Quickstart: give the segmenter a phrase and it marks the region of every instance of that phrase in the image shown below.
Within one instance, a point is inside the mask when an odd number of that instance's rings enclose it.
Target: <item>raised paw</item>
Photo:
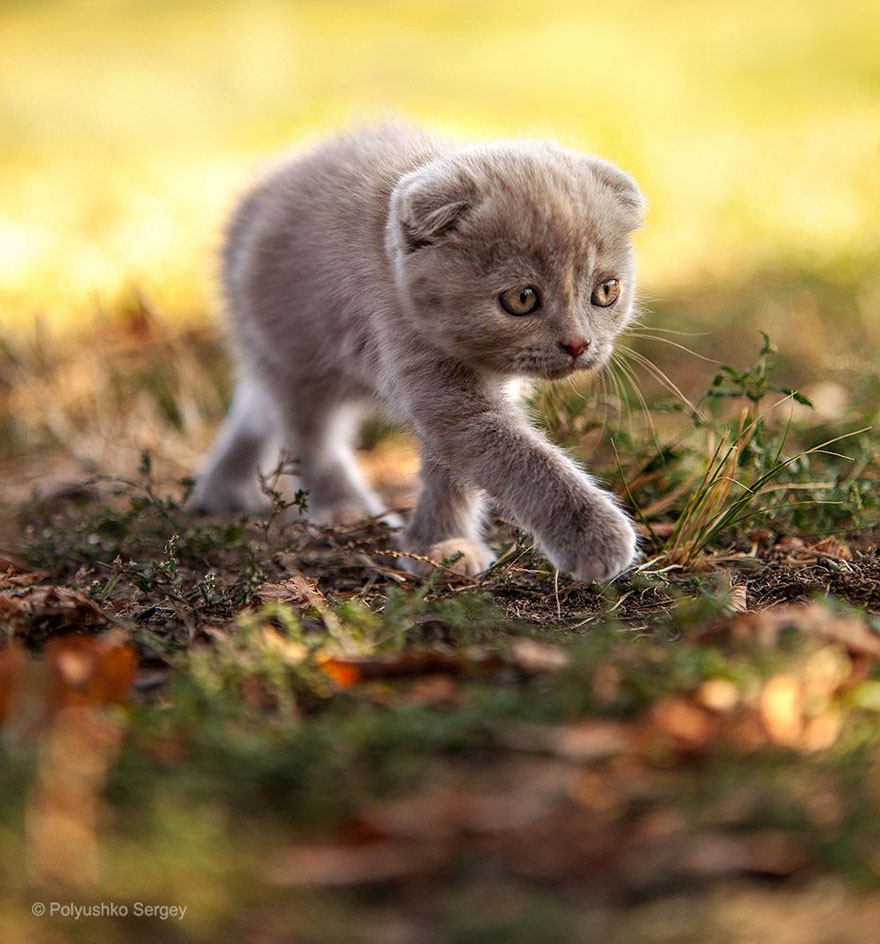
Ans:
[[[591,507],[585,520],[555,541],[546,543],[545,547],[548,557],[557,568],[579,582],[606,581],[611,580],[633,564],[636,557],[636,533],[630,520],[612,501],[606,499]]]
[[[407,569],[418,576],[428,576],[434,569],[445,561],[451,561],[445,566],[446,572],[463,577],[474,577],[486,571],[491,565],[494,559],[492,553],[486,546],[464,538],[451,538],[437,543],[428,548],[424,555],[429,561],[411,559],[407,561]]]

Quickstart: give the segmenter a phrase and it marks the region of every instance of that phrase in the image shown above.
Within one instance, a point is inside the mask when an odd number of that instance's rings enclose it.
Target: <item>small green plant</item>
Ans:
[[[743,371],[726,364],[721,364],[705,397],[710,398],[745,398],[757,407],[768,393],[773,392],[780,393],[805,406],[812,407],[810,400],[799,391],[772,381],[770,377],[774,369],[774,356],[779,352],[766,333],[761,331],[763,342],[754,364]]]
[[[827,454],[828,446],[864,430],[837,435],[811,446],[787,453],[793,432],[791,416],[781,422],[778,415],[793,402],[811,408],[810,400],[798,391],[771,380],[775,349],[764,332],[756,363],[744,370],[721,364],[701,404],[712,407],[708,412],[697,408],[690,412],[694,432],[705,442],[702,453],[695,448],[666,450],[662,465],[680,467],[685,459],[698,468],[687,476],[680,473],[678,482],[670,488],[671,500],[684,499],[669,534],[661,540],[654,531],[649,515],[669,506],[661,498],[653,507],[639,511],[659,548],[659,556],[650,561],[650,566],[688,566],[727,533],[732,534],[744,525],[770,516],[779,510],[780,496],[796,507],[792,497],[800,490],[819,492],[835,484],[809,481],[810,457]],[[746,406],[730,419],[728,412],[719,409],[720,403],[734,399],[746,400]],[[624,480],[630,500],[639,509],[632,485]],[[764,409],[765,398],[772,393],[783,395]],[[641,476],[650,478],[651,463],[642,467]]]

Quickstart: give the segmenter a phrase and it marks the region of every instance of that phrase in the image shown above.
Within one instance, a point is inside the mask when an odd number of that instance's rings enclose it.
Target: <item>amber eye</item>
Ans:
[[[523,316],[533,313],[540,306],[540,300],[537,290],[529,285],[506,290],[499,295],[499,303],[506,312],[515,316]]]
[[[592,293],[591,300],[592,305],[599,307],[611,307],[617,300],[620,293],[620,285],[617,279],[612,278],[599,283],[594,289]]]

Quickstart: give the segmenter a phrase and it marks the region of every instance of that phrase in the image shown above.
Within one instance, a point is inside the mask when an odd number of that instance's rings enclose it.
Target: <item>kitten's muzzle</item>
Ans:
[[[589,347],[591,342],[588,339],[576,338],[574,339],[559,342],[559,346],[564,352],[568,354],[575,360]]]

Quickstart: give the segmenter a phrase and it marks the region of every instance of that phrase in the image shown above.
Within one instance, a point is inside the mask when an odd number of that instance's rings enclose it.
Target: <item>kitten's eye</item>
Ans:
[[[499,303],[508,314],[516,316],[523,316],[533,313],[540,305],[540,298],[536,289],[530,286],[524,286],[506,290],[499,295]]]
[[[599,307],[609,307],[617,301],[620,293],[620,287],[618,279],[612,278],[604,281],[597,285],[592,292],[591,301],[592,305]]]

